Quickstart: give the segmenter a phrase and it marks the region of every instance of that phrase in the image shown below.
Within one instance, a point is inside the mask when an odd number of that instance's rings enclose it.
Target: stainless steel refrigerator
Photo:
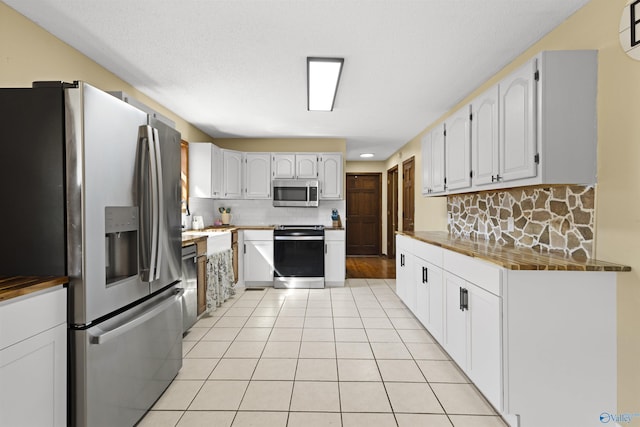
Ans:
[[[182,364],[182,314],[179,284],[181,273],[180,170],[180,133],[136,108],[86,83],[36,82],[33,87],[0,89],[0,120],[3,138],[0,168],[4,205],[0,217],[5,230],[0,245],[0,275],[66,275],[70,276],[68,310],[69,330],[69,422],[77,426],[131,426],[139,420],[172,381]]]

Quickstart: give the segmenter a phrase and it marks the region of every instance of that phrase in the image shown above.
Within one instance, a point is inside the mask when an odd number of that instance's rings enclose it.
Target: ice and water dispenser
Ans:
[[[112,285],[124,279],[138,275],[138,207],[105,207],[105,236],[106,278],[107,286]]]

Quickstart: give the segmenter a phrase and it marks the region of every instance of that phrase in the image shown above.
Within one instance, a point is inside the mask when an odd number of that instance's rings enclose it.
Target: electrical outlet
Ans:
[[[507,231],[509,232],[513,232],[514,230],[514,219],[513,217],[509,217],[507,220]]]

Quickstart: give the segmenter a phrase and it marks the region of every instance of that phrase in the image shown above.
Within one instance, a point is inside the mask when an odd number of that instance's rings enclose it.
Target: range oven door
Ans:
[[[324,288],[324,236],[304,236],[274,235],[274,287]]]

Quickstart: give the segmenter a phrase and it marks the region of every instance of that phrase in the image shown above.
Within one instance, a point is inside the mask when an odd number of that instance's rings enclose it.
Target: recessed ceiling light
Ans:
[[[344,60],[343,58],[331,58],[307,57],[308,104],[308,111],[332,111],[334,106],[338,85]]]
[[[374,157],[374,154],[372,153],[364,153],[360,154],[360,157],[363,158],[369,158]]]

